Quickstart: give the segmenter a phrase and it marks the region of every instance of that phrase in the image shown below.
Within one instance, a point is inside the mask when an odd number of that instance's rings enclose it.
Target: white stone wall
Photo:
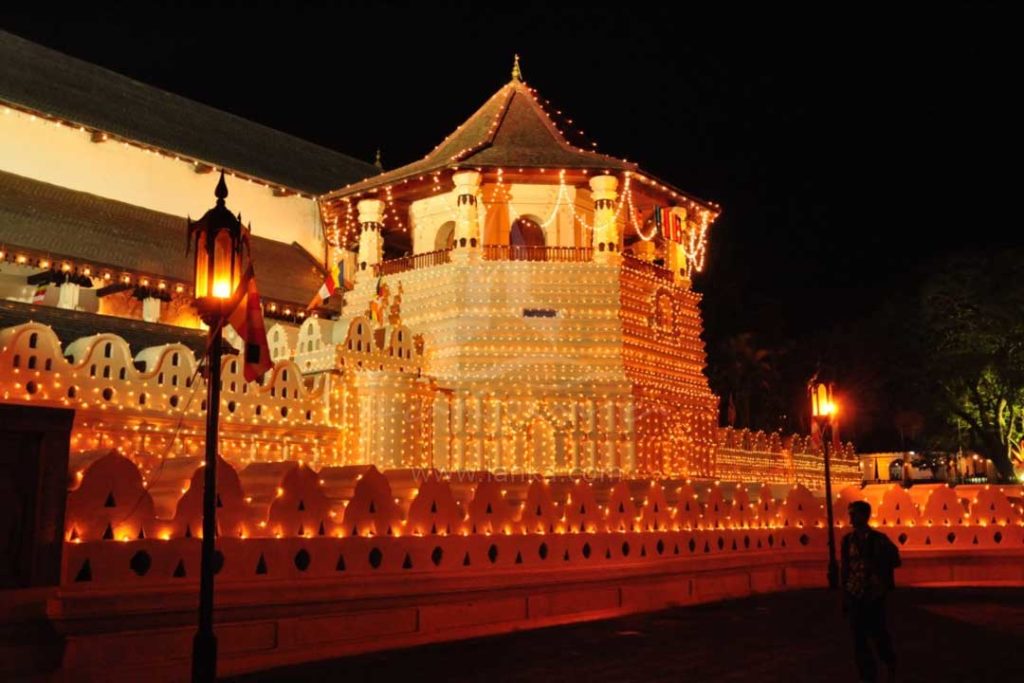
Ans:
[[[435,463],[453,469],[482,469],[545,472],[624,469],[630,472],[635,465],[633,401],[623,366],[617,266],[588,263],[514,262],[453,263],[384,277],[393,296],[402,284],[402,323],[425,338],[424,372],[445,392],[435,405]],[[344,339],[352,320],[365,312],[376,291],[376,280],[365,279],[347,294],[347,305],[333,335],[336,340]]]
[[[0,106],[0,169],[44,182],[120,201],[173,215],[199,217],[212,207],[217,176],[212,173],[198,174],[191,163],[117,141],[92,142],[90,132],[59,124],[12,109]],[[275,197],[271,187],[239,178],[229,178],[228,208],[241,213],[247,224],[251,219],[254,234],[286,243],[296,242],[318,258],[324,253],[319,211],[313,199],[296,195]]]

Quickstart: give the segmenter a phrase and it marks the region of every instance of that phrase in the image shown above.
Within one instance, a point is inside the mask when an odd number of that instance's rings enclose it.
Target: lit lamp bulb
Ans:
[[[217,280],[214,284],[212,295],[214,297],[224,299],[229,298],[231,294],[230,287],[230,283],[226,280]]]
[[[241,224],[240,220],[226,208],[225,201],[228,191],[222,174],[215,191],[216,206],[210,210],[198,221],[189,221],[189,247],[195,251],[194,274],[196,304],[207,325],[224,313],[223,307],[230,298],[240,280],[245,260],[247,230]]]
[[[812,417],[819,420],[829,420],[833,418],[837,412],[838,407],[833,397],[833,390],[831,384],[823,383],[815,383],[810,388]]]

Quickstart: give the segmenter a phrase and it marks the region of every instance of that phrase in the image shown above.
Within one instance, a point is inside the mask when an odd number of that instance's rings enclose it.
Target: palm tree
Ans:
[[[721,346],[711,373],[712,386],[727,403],[731,395],[735,406],[736,428],[770,428],[771,416],[765,415],[771,401],[773,388],[776,383],[777,375],[773,360],[775,355],[773,351],[758,346],[752,333],[746,332],[727,338]]]

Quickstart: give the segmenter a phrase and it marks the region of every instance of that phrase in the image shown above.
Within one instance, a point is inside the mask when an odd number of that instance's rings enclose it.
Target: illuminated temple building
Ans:
[[[381,469],[424,467],[545,474],[588,473],[817,483],[820,460],[807,440],[718,430],[716,398],[707,385],[698,294],[689,285],[703,264],[707,236],[720,209],[655,179],[628,162],[571,145],[517,73],[433,151],[417,162],[383,173],[376,167],[172,95],[15,38],[4,36],[5,77],[0,187],[0,323],[6,328],[2,370],[5,398],[77,408],[73,452],[113,447],[132,458],[199,454],[204,406],[192,376],[204,338],[191,303],[191,264],[184,252],[185,214],[200,215],[211,202],[215,168],[228,170],[229,206],[252,223],[254,263],[263,295],[275,368],[260,386],[246,386],[234,361],[226,364],[223,455],[233,462],[297,460],[320,465],[372,464]],[[334,297],[307,318],[305,308],[332,263],[341,263],[352,290]]]
[[[75,680],[182,680],[188,667],[195,612],[202,521],[206,334],[193,307],[192,261],[185,253],[188,220],[209,210],[221,176],[228,187],[227,207],[252,228],[251,249],[275,366],[257,382],[245,382],[241,355],[223,357],[216,505],[218,673],[228,675],[321,658],[823,584],[827,543],[822,446],[810,437],[722,428],[706,375],[699,292],[693,289],[721,208],[658,180],[633,163],[580,147],[515,68],[512,78],[424,158],[400,168],[383,169],[0,33],[0,393],[0,557],[0,586],[21,588],[1,594],[0,635],[12,633],[35,658],[0,662],[0,677],[31,673],[53,637],[62,647],[54,665]],[[1020,486],[865,486],[850,443],[831,451],[838,520],[850,500],[870,500],[878,523],[905,551],[899,582],[948,585],[982,578],[1024,585],[1024,527]],[[336,263],[344,285],[320,305],[306,309]]]

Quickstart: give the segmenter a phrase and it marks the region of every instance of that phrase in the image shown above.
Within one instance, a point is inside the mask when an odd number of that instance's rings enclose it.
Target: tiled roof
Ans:
[[[0,171],[0,246],[24,248],[75,261],[117,268],[182,282],[192,282],[192,257],[186,255],[186,219]],[[305,306],[323,281],[322,266],[300,246],[257,237],[251,239],[254,265],[261,294],[266,298]]]
[[[459,167],[578,169],[588,169],[613,171],[636,170],[636,165],[610,156],[577,148],[570,144],[539,105],[532,91],[522,82],[513,80],[499,90],[465,122],[423,159],[336,190],[327,196],[341,197],[446,168]]]
[[[0,101],[195,159],[216,166],[222,166],[265,181],[312,194],[319,194],[378,172],[373,165],[223,111],[181,97],[0,31]]]

